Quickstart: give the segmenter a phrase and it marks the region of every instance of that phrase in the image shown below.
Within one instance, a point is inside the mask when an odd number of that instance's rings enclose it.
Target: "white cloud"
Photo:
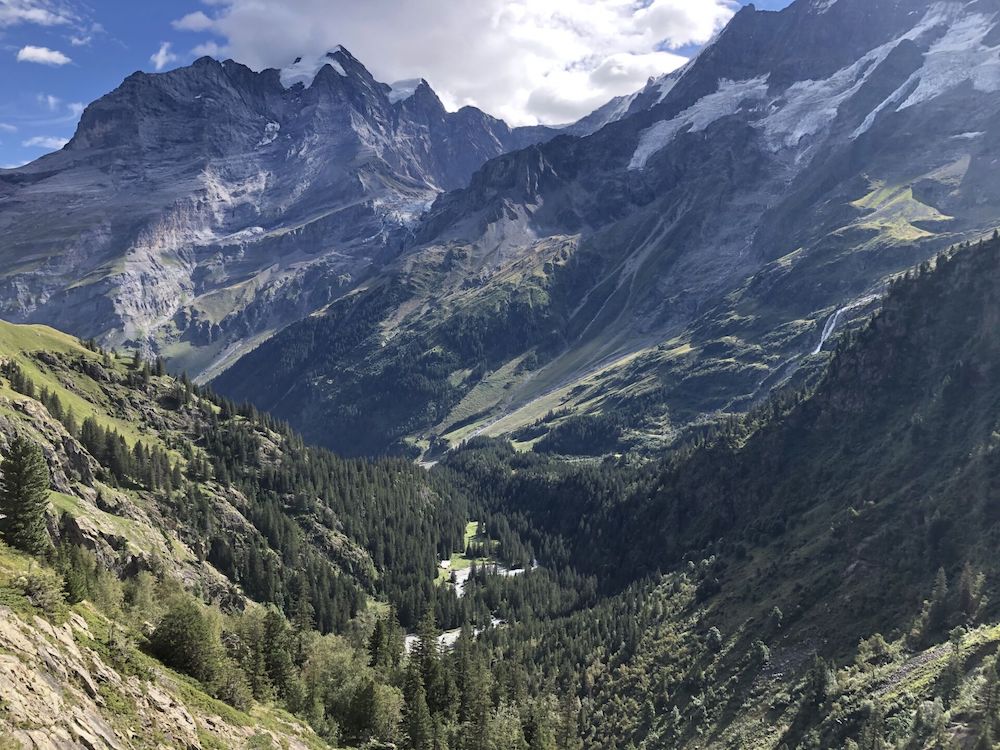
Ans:
[[[7,123],[0,122],[0,131],[8,133],[14,133],[19,129],[15,126]]]
[[[149,60],[153,63],[156,70],[160,71],[168,65],[174,62],[178,59],[177,55],[171,52],[171,43],[167,42],[162,42],[158,51],[151,56]]]
[[[203,11],[197,11],[188,14],[173,22],[172,24],[175,29],[195,32],[206,31],[212,28],[214,23]]]
[[[0,0],[0,28],[13,26],[21,24],[32,24],[44,26],[53,26],[71,23],[74,19],[73,14],[56,4],[47,0]]]
[[[85,103],[77,102],[71,102],[66,105],[70,113],[73,118],[79,118],[82,114],[86,107]]]
[[[53,66],[61,66],[72,62],[71,58],[59,51],[44,47],[30,45],[26,45],[19,50],[17,54],[17,62],[28,62]]]
[[[41,93],[36,96],[37,101],[46,107],[51,111],[56,111],[61,103],[61,99],[55,95]]]
[[[98,23],[91,23],[89,27],[81,28],[77,34],[70,36],[70,43],[74,46],[86,46],[90,44],[95,37],[104,33],[104,28],[102,24]]]
[[[35,136],[22,142],[22,146],[30,148],[34,147],[39,148],[43,148],[49,150],[58,150],[68,143],[70,139],[53,136]]]
[[[204,56],[215,57],[221,54],[222,49],[215,41],[209,41],[196,45],[190,52],[196,57],[202,57]]]
[[[564,122],[582,116],[613,96],[638,90],[649,76],[668,72],[685,62],[673,49],[705,43],[734,13],[733,0],[477,0],[468,3],[451,0],[365,0],[215,0],[211,17],[200,10],[175,21],[176,29],[213,33],[226,40],[224,47],[207,47],[258,69],[285,66],[296,57],[319,54],[342,42],[384,82],[419,76],[428,79],[449,107],[472,104],[517,124]]]

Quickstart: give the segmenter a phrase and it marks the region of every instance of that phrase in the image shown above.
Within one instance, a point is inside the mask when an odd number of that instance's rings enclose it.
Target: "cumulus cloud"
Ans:
[[[66,8],[56,3],[45,0],[0,0],[0,28],[8,27],[22,24],[33,24],[43,26],[53,26],[72,23],[75,19],[75,15]]]
[[[154,64],[155,70],[160,71],[168,65],[174,62],[179,58],[171,50],[171,43],[167,42],[162,42],[157,52],[150,57],[150,61]]]
[[[472,104],[517,124],[560,123],[578,118],[614,96],[638,90],[648,77],[672,71],[686,60],[677,50],[706,42],[731,18],[736,4],[731,0],[480,0],[456,3],[452,0],[365,0],[213,0],[214,11],[190,13],[174,22],[175,29],[211,33],[226,41],[215,50],[258,69],[285,66],[296,57],[321,53],[342,42],[383,81],[426,77],[450,107]]]
[[[19,50],[17,54],[17,62],[28,62],[52,66],[61,66],[72,62],[71,58],[59,51],[44,47],[30,45],[26,45]]]
[[[196,57],[204,57],[202,56],[217,57],[222,53],[222,49],[219,44],[210,40],[197,45],[191,50],[191,54]]]
[[[54,136],[35,136],[22,142],[22,146],[28,148],[43,148],[49,150],[56,150],[60,149],[68,143],[70,139]]]
[[[214,25],[214,21],[201,11],[197,11],[188,14],[177,20],[172,23],[173,27],[179,30],[192,31],[198,32],[210,30]]]

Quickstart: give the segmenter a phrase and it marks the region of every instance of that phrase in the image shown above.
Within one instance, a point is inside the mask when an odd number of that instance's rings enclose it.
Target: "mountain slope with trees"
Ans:
[[[499,738],[531,726],[519,681],[497,682],[477,655],[447,656],[439,652],[440,627],[466,626],[458,651],[473,649],[472,622],[489,628],[492,614],[475,594],[460,600],[452,587],[438,583],[440,558],[464,553],[470,503],[442,477],[399,460],[346,460],[304,445],[284,424],[164,373],[163,361],[145,362],[136,354],[116,355],[46,328],[0,323],[0,657],[0,742],[14,747],[68,741],[92,747],[352,747],[409,742],[423,749],[428,738],[473,750],[460,736]],[[510,533],[490,543],[490,559],[527,555]],[[550,728],[558,718],[547,702],[530,715]],[[416,632],[413,658],[405,659],[403,625]]]
[[[561,679],[582,698],[588,747],[942,747],[989,747],[997,716],[994,704],[997,606],[998,467],[1000,340],[996,335],[1000,312],[1000,242],[996,238],[943,255],[893,283],[882,310],[858,333],[842,341],[825,375],[810,392],[787,391],[744,418],[707,432],[660,465],[631,467],[611,462],[583,469],[486,441],[457,453],[444,464],[491,508],[503,509],[515,529],[580,573],[593,574],[606,595],[596,606],[564,617],[528,619],[488,638],[502,658],[528,665],[536,684]]]
[[[150,709],[141,687],[159,674],[182,710],[161,720],[192,722],[163,727],[171,742],[281,741],[356,746],[373,741],[411,748],[781,748],[990,747],[997,720],[998,575],[995,556],[998,416],[1000,238],[951,251],[895,281],[880,312],[859,332],[842,340],[824,376],[809,390],[784,392],[745,417],[706,431],[658,462],[634,464],[625,459],[573,464],[491,440],[477,440],[428,473],[397,461],[346,461],[304,446],[286,427],[160,372],[161,365],[92,349],[47,329],[0,326],[4,356],[0,431],[5,441],[4,507],[27,507],[39,480],[37,452],[19,447],[25,439],[42,448],[51,488],[43,551],[5,523],[6,541],[35,551],[34,559],[0,545],[1,642],[7,650],[52,628],[94,656],[58,695],[97,706],[75,730],[62,719],[43,721],[37,731],[122,734]],[[439,553],[462,546],[471,514],[480,517],[480,540],[504,561],[538,560],[514,576],[474,563],[461,599],[437,581]],[[45,666],[21,656],[0,663],[0,673],[20,696],[29,680],[80,659],[68,652]],[[8,701],[2,732],[21,741],[34,704]],[[399,618],[416,630],[407,656]],[[440,626],[462,625],[440,649]]]

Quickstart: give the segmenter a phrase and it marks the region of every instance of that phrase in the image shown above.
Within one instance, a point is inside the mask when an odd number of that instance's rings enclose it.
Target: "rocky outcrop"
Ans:
[[[316,739],[306,726],[276,717],[270,730],[248,720],[240,726],[204,708],[216,704],[204,695],[200,705],[189,705],[181,696],[176,677],[146,660],[141,676],[124,674],[108,663],[93,647],[101,637],[78,612],[71,612],[63,624],[53,624],[38,616],[20,615],[0,605],[0,747],[28,750],[135,750],[145,748],[194,750],[209,747],[244,748],[253,737],[260,747],[269,741],[272,746],[300,750],[316,747]],[[96,624],[105,629],[110,625],[88,609]]]

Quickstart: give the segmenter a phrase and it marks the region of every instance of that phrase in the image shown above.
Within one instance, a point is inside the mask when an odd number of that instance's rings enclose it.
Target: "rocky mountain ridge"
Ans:
[[[839,0],[830,4],[799,0],[777,13],[745,6],[711,44],[684,67],[560,130],[512,129],[471,107],[448,114],[425,81],[380,84],[345,49],[258,74],[236,63],[207,59],[160,76],[137,75],[85,111],[77,137],[62,151],[0,176],[1,314],[19,321],[42,321],[111,343],[159,350],[171,364],[290,420],[310,438],[347,452],[430,454],[478,434],[509,434],[528,447],[547,434],[601,434],[583,448],[592,453],[659,450],[692,426],[743,410],[789,379],[809,378],[830,338],[875,306],[888,280],[953,242],[987,233],[1000,221],[1000,189],[992,171],[1000,108],[1000,5],[993,0]]]
[[[588,137],[559,137],[491,160],[474,174],[468,187],[439,196],[397,262],[355,294],[334,302],[324,317],[287,329],[220,377],[219,388],[288,417],[315,439],[325,439],[309,422],[349,424],[353,406],[393,381],[411,409],[390,414],[365,400],[375,446],[425,451],[444,440],[452,446],[475,434],[511,434],[530,447],[542,435],[561,431],[603,434],[585,450],[599,453],[663,447],[689,426],[743,409],[792,377],[808,377],[829,338],[875,306],[888,279],[922,262],[948,243],[989,233],[1000,220],[1000,184],[990,176],[1000,129],[1000,6],[995,2],[904,0],[797,1],[778,13],[744,7],[718,37],[684,68],[649,85],[618,117]],[[388,378],[405,350],[416,380]]]
[[[448,113],[425,80],[392,87],[377,81],[346,49],[340,47],[317,60],[300,60],[285,70],[253,71],[233,61],[203,57],[187,67],[160,74],[134,73],[115,91],[86,107],[74,137],[65,148],[21,168],[0,172],[0,253],[5,269],[0,280],[0,316],[19,322],[43,322],[112,344],[158,351],[194,374],[213,369],[264,336],[328,303],[393,254],[398,239],[441,191],[460,187],[483,161],[549,135],[544,129],[516,130],[472,107]]]

